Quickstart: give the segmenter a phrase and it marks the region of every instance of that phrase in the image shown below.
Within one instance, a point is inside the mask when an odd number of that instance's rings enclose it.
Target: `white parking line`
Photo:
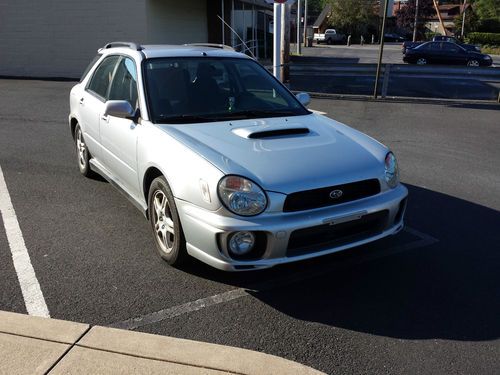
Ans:
[[[30,259],[14,209],[10,197],[4,177],[3,172],[0,165],[0,210],[12,256],[14,266],[20,285],[26,308],[29,315],[45,317],[50,317],[48,309],[46,304],[33,268]]]
[[[226,292],[176,306],[122,321],[110,325],[111,327],[131,330],[192,312],[200,310],[204,308],[231,301],[249,295],[249,291],[259,292],[266,291],[305,281],[311,279],[316,278],[331,272],[332,268],[330,264],[325,264],[324,266],[314,270],[306,271],[283,278],[275,280],[269,280],[262,284],[256,285],[252,288],[238,288]],[[349,262],[349,264],[359,264],[364,262],[414,249],[425,247],[438,242],[438,240],[426,234],[420,232],[412,228],[406,227],[405,231],[419,238],[418,240],[395,246],[388,248],[384,251],[375,253],[367,253],[356,258]]]

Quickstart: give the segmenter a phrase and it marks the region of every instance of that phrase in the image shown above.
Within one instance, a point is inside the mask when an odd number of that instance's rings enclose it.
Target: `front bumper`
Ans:
[[[221,215],[216,212],[206,210],[185,201],[176,199],[176,203],[186,239],[188,253],[194,257],[216,268],[227,271],[238,271],[268,268],[280,264],[303,260],[336,252],[377,240],[400,231],[403,227],[404,206],[408,191],[401,183],[395,188],[377,195],[355,201],[328,207],[300,212],[263,214],[255,217],[230,217]],[[382,229],[370,236],[333,246],[292,256],[287,255],[289,245],[290,235],[297,230],[325,225],[326,222],[334,225],[360,219],[360,217],[387,210],[387,220]],[[235,260],[230,257],[221,239],[225,239],[228,234],[237,231],[255,231],[266,234],[266,244],[260,259],[246,260]]]

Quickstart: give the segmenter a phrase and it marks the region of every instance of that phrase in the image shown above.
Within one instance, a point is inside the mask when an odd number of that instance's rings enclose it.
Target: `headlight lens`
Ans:
[[[386,181],[391,188],[392,188],[396,187],[399,182],[399,173],[398,166],[396,158],[392,152],[390,152],[386,155],[385,160],[385,177]]]
[[[226,208],[236,214],[243,216],[252,216],[257,215],[264,211],[267,205],[267,198],[264,192],[257,184],[250,180],[243,177],[230,175],[222,178],[218,185],[218,189],[219,197]]]

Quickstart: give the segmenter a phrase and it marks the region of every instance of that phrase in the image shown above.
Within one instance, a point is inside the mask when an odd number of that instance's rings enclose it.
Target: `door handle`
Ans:
[[[109,116],[107,115],[102,115],[101,117],[101,121],[102,120],[107,123],[109,122]]]
[[[79,104],[83,104],[84,102],[84,98],[83,97],[79,100]]]

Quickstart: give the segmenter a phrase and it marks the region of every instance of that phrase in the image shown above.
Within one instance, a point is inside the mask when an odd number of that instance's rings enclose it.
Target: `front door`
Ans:
[[[141,196],[141,191],[137,173],[137,165],[136,150],[138,133],[141,131],[141,126],[136,124],[133,120],[103,115],[100,118],[100,134],[102,146],[103,158],[103,163],[120,185],[137,198]],[[121,57],[114,75],[110,90],[109,89],[108,100],[125,100],[129,102],[134,109],[138,109],[137,78],[137,70],[134,61],[127,57]]]

